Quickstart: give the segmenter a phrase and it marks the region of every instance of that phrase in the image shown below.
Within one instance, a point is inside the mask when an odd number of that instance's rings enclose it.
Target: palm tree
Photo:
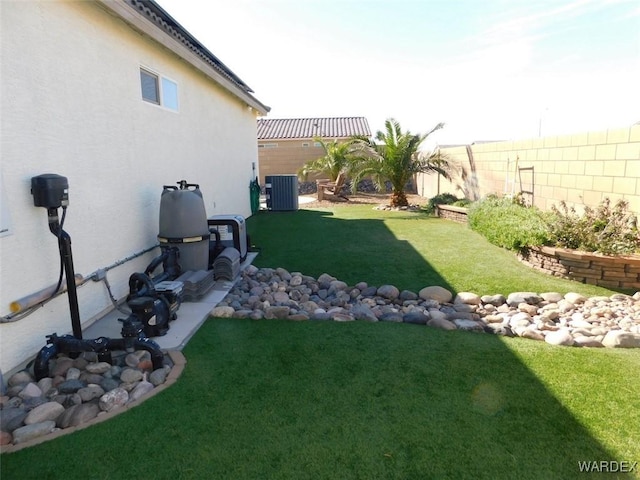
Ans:
[[[391,206],[407,206],[408,202],[405,191],[407,183],[418,173],[438,173],[449,179],[449,162],[438,152],[427,154],[421,154],[418,149],[421,144],[429,135],[443,127],[444,123],[439,123],[429,132],[425,134],[413,134],[409,131],[403,132],[399,123],[393,119],[386,119],[385,124],[385,131],[377,131],[375,139],[379,143],[372,143],[370,147],[378,153],[370,156],[363,156],[354,169],[353,183],[357,184],[362,178],[370,176],[378,190],[382,189],[385,181],[389,181],[392,187]]]
[[[353,137],[345,141],[339,142],[336,140],[330,141],[326,141],[321,138],[317,137],[313,140],[319,142],[325,151],[324,156],[306,163],[298,170],[298,176],[305,181],[310,173],[320,173],[328,176],[331,181],[335,182],[341,172],[348,176],[353,164],[357,161],[361,160],[363,156],[363,152],[369,148],[368,143],[359,137]]]

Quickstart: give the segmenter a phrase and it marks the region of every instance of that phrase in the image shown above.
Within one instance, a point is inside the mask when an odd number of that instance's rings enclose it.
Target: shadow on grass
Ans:
[[[247,224],[252,242],[261,252],[253,263],[260,267],[280,267],[317,277],[323,273],[334,275],[338,272],[342,272],[339,279],[351,285],[364,281],[375,286],[381,286],[393,278],[393,284],[400,289],[415,289],[417,280],[423,285],[439,285],[455,293],[455,289],[423,257],[408,241],[397,238],[381,219],[373,218],[344,219],[335,217],[331,212],[318,210],[300,210],[295,212],[262,212],[248,219]],[[324,248],[310,249],[310,245],[317,245],[319,242]]]

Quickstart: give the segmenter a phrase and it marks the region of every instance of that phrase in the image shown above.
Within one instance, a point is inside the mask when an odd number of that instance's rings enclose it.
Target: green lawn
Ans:
[[[513,253],[490,244],[481,236],[464,225],[418,213],[375,211],[371,205],[339,206],[332,209],[302,210],[295,212],[263,212],[249,219],[247,223],[252,243],[262,251],[253,264],[259,266],[272,267],[277,266],[317,277],[326,272],[352,285],[362,280],[377,286],[390,283],[401,289],[417,291],[426,286],[440,285],[454,291],[471,291],[481,295],[501,293],[505,295],[514,291],[559,292],[577,291],[586,295],[612,295],[612,291],[606,289],[557,278],[535,271],[519,262]]]
[[[450,332],[410,324],[261,321],[210,318],[183,350],[188,362],[179,382],[139,406],[109,421],[40,445],[0,457],[2,478],[46,479],[129,478],[187,479],[429,479],[546,479],[601,478],[580,472],[578,461],[640,461],[640,350],[557,348],[540,342],[456,331]],[[503,292],[514,290],[608,292],[538,275],[515,261],[511,254],[493,248],[463,226],[419,215],[378,212],[367,206],[321,211],[263,213],[247,220],[253,243],[263,248],[256,263],[316,275],[325,271],[350,283],[363,280],[373,284],[391,283],[401,288],[417,289],[430,284],[449,285],[454,291]],[[640,478],[622,474],[607,474],[604,478]]]

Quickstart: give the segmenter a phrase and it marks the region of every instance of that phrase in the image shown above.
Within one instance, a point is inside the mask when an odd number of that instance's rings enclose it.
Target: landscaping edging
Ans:
[[[577,281],[583,283],[596,285],[608,288],[640,289],[640,256],[620,256],[614,257],[591,253],[551,247],[536,247],[519,254],[518,257],[522,262],[531,267],[548,274]]]
[[[141,404],[148,399],[154,396],[175,383],[182,373],[186,364],[186,360],[183,354],[179,351],[171,351],[165,352],[172,364],[171,368],[164,382],[136,400],[130,401],[125,405],[117,407],[107,412],[102,412],[97,416],[81,424],[62,429],[55,429],[51,432],[42,435],[27,441],[16,444],[9,444],[0,446],[0,453],[10,453],[48,441],[71,433],[110,419]]]
[[[451,205],[442,204],[436,206],[436,215],[439,217],[466,224],[468,220],[467,219],[467,213],[468,209],[465,207],[459,207]]]
[[[279,268],[258,268],[252,265],[245,269],[240,280],[221,302],[211,312],[210,316],[220,318],[229,317],[258,320],[280,319],[298,321],[332,321],[341,322],[356,321],[409,323],[450,330],[466,330],[512,337],[516,336],[558,345],[585,347],[640,348],[640,291],[633,296],[618,294],[588,298],[574,292],[563,295],[557,292],[512,292],[506,297],[500,294],[480,296],[472,292],[460,292],[456,294],[440,286],[426,286],[418,292],[401,291],[393,285],[371,286],[364,281],[351,286],[325,273],[316,278]]]

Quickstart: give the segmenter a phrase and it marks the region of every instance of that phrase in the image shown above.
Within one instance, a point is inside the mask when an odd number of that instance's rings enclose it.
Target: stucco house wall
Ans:
[[[34,206],[29,184],[33,176],[52,172],[69,178],[69,202],[64,229],[71,235],[75,272],[85,277],[157,244],[160,197],[164,185],[175,185],[181,178],[200,185],[208,215],[226,214],[250,215],[249,183],[255,177],[257,160],[256,115],[266,115],[268,109],[247,92],[235,94],[230,86],[220,83],[181,46],[123,1],[32,1],[24,2],[0,2],[2,70],[1,95],[1,195],[4,211],[0,249],[0,372],[6,373],[37,353],[45,343],[45,334],[72,332],[67,295],[61,295],[27,317],[6,323],[10,302],[56,283],[60,267],[57,240],[48,230],[46,209]],[[178,84],[178,108],[176,112],[142,100],[140,72],[142,66]],[[113,307],[104,283],[89,281],[78,289],[80,313],[84,327]],[[157,248],[107,272],[116,299],[128,294],[128,278],[132,272],[142,271],[159,252]]]
[[[534,196],[525,193],[524,198],[543,210],[547,210],[563,201],[579,210],[585,205],[595,207],[607,196],[613,203],[622,198],[628,201],[630,210],[640,215],[640,124],[630,127],[588,132],[573,135],[553,136],[512,141],[483,143],[441,148],[441,152],[451,157],[460,169],[451,182],[434,175],[419,175],[418,180],[419,194],[430,198],[439,193],[452,193],[475,200],[491,193],[504,194],[532,191]]]

